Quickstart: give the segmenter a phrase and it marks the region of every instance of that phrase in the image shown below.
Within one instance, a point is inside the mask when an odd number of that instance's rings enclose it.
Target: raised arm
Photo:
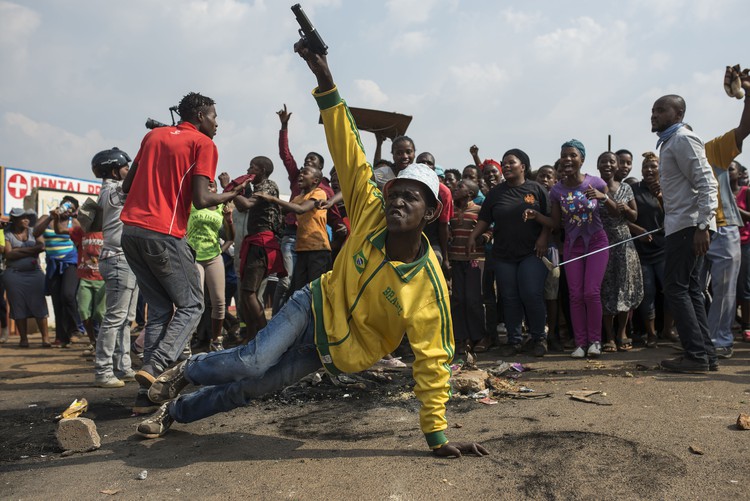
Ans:
[[[474,145],[472,145],[469,150],[471,156],[476,166],[481,169],[482,167],[482,162],[478,154],[479,150],[478,146]]]

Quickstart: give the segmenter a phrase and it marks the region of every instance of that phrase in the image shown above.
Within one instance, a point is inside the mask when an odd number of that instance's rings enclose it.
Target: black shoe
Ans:
[[[148,398],[153,402],[159,404],[172,400],[177,397],[182,389],[189,384],[185,377],[184,372],[186,365],[186,361],[184,361],[165,371],[153,382],[148,391]]]
[[[662,361],[660,364],[663,369],[669,371],[681,373],[703,373],[708,372],[709,368],[708,364],[693,360],[686,357],[678,357],[676,358]]]
[[[137,432],[146,438],[152,439],[160,437],[167,432],[174,420],[169,414],[168,403],[164,403],[153,415],[139,424],[137,428]]]
[[[730,345],[729,347],[716,347],[716,354],[718,358],[723,359],[728,359],[732,357],[733,355],[733,349]]]
[[[519,355],[522,351],[522,344],[506,344],[501,346],[500,351],[501,356],[507,357],[512,356]]]
[[[535,342],[533,346],[532,351],[533,356],[538,357],[543,357],[547,352],[547,342],[544,340],[540,340]]]
[[[159,405],[154,403],[149,399],[147,391],[138,391],[132,411],[136,414],[150,414],[159,409]]]
[[[563,346],[561,342],[555,337],[551,337],[547,339],[548,347],[548,351],[557,352],[562,352],[563,350]]]
[[[719,370],[719,366],[718,361],[713,361],[715,362],[709,362],[709,371],[714,372],[718,372]]]

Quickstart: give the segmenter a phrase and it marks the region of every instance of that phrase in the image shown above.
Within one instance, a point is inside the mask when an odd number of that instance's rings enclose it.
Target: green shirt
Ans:
[[[219,232],[223,224],[223,204],[221,204],[215,209],[196,209],[195,206],[191,206],[191,212],[188,220],[186,237],[189,245],[196,253],[196,261],[204,261],[212,259],[221,254],[221,248],[219,240]]]

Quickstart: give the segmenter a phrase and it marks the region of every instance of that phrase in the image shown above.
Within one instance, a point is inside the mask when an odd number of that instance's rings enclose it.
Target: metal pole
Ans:
[[[663,228],[657,228],[657,229],[646,232],[642,234],[619,242],[597,250],[560,263],[558,266],[561,266],[603,251],[623,244],[650,234],[663,230]]]

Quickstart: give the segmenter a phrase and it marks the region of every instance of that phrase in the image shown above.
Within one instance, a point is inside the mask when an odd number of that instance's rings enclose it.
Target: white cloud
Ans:
[[[387,0],[385,6],[390,20],[401,25],[420,24],[429,20],[433,9],[437,5],[437,0]]]
[[[48,123],[36,121],[20,113],[7,112],[2,115],[2,135],[8,143],[13,144],[13,148],[4,155],[2,161],[4,166],[33,170],[38,170],[76,177],[91,177],[88,163],[90,157],[82,161],[81,152],[87,152],[91,157],[96,151],[116,145],[113,139],[105,139],[98,130],[89,131],[82,135],[76,135],[64,129]],[[73,165],[78,165],[74,172],[69,168]]]
[[[543,19],[539,12],[527,12],[511,8],[508,8],[502,12],[502,17],[504,20],[511,28],[515,32],[523,32],[528,30],[535,26]]]
[[[377,83],[371,80],[354,80],[355,89],[357,91],[355,95],[357,102],[366,107],[372,107],[376,108],[388,102],[389,98],[380,88]]]
[[[392,51],[397,52],[402,52],[411,55],[415,55],[423,52],[432,45],[432,40],[426,33],[419,31],[412,31],[394,36],[391,46]]]
[[[28,49],[27,44],[39,26],[40,22],[39,15],[34,11],[26,7],[5,1],[0,1],[0,57],[3,61],[4,66],[12,62],[25,65]]]
[[[498,91],[498,85],[503,84],[509,80],[508,70],[501,69],[497,63],[486,64],[482,64],[475,62],[457,66],[452,66],[448,69],[458,85],[465,89],[485,89],[490,88],[494,91]]]

